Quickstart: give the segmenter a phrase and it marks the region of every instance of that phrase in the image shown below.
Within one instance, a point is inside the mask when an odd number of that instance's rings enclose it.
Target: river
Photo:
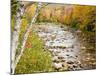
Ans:
[[[66,26],[65,28],[64,26],[59,24],[59,25],[51,23],[42,23],[38,25],[34,25],[33,27],[33,31],[37,33],[40,38],[42,38],[45,43],[45,48],[51,53],[52,57],[52,65],[55,70],[60,71],[65,71],[80,70],[91,69],[95,69],[95,57],[93,57],[95,54],[94,55],[92,54],[88,51],[88,53],[86,53],[86,48],[78,38],[80,37],[77,37],[76,32],[72,32],[72,30],[70,30],[70,28]]]

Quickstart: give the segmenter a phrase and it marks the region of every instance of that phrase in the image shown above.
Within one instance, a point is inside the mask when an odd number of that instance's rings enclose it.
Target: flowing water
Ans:
[[[71,32],[69,28],[67,27],[65,28],[61,26],[63,25],[55,25],[51,23],[47,23],[49,24],[44,24],[36,25],[33,27],[33,31],[37,33],[39,37],[43,39],[45,43],[45,47],[49,50],[50,53],[51,51],[52,59],[52,65],[55,70],[60,71],[67,71],[76,70],[91,69],[92,67],[90,68],[87,63],[83,63],[84,61],[82,59],[86,58],[86,55],[84,56],[85,52],[82,56],[82,51],[80,50],[85,49],[84,45],[82,48],[82,42],[81,44],[77,36],[73,34],[75,33]],[[84,64],[86,65],[84,68]],[[82,57],[83,55],[84,57]],[[86,60],[88,59],[84,59]],[[89,58],[88,60],[90,60]],[[86,68],[87,67],[89,68]]]

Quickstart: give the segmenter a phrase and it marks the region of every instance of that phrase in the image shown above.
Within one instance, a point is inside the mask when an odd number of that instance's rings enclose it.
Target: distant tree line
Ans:
[[[41,10],[40,15],[39,13],[38,20],[36,21],[41,22],[59,22],[64,24],[67,25],[71,26],[71,27],[85,31],[95,32],[96,28],[96,7],[94,6],[77,5],[71,5],[67,6],[69,5],[65,6],[67,5],[56,7],[51,7],[50,5]]]

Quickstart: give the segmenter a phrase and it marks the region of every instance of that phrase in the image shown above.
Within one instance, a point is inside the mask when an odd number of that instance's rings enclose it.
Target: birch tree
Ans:
[[[34,16],[33,15],[32,20],[29,25],[25,33],[22,41],[22,45],[20,49],[20,51],[21,51],[19,55],[16,59],[15,61],[15,58],[16,50],[18,46],[18,39],[21,25],[21,21],[20,16],[24,15],[23,14],[22,12],[18,13],[17,12],[17,17],[16,21],[17,19],[16,23],[15,30],[13,33],[12,40],[12,73],[14,74],[16,66],[20,59],[23,53],[26,42],[30,31],[32,27],[33,23],[35,23],[40,10],[42,6],[42,3],[38,3]],[[21,11],[27,7],[23,8],[20,8]]]
[[[19,32],[20,32],[21,22],[22,21],[21,18],[23,16],[24,12],[23,4],[20,2],[18,2],[19,6],[18,10],[17,11],[16,17],[15,18],[16,20],[14,30],[12,34],[12,38],[11,36],[12,39],[11,44],[12,54],[11,58],[12,57],[11,61],[12,65],[11,68],[12,66],[12,73],[14,73],[13,70],[15,67],[14,62],[15,64],[15,57],[16,51],[18,44]]]

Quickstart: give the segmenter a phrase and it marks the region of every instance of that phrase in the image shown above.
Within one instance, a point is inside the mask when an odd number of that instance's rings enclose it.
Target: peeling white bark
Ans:
[[[16,19],[14,31],[13,30],[12,37],[11,46],[12,54],[11,52],[12,57],[11,55],[12,59],[11,60],[12,66],[11,64],[12,69],[12,73],[14,73],[15,65],[14,67],[15,59],[16,50],[18,46],[18,42],[19,36],[21,25],[21,17],[23,16],[24,12],[24,8],[22,7],[20,7],[18,12],[17,12],[16,16],[15,20]]]
[[[17,56],[15,61],[15,57],[16,51],[18,45],[18,41],[20,29],[21,20],[19,17],[17,20],[15,28],[16,28],[16,32],[15,30],[13,34],[12,47],[12,74],[14,74],[16,66],[17,66],[17,64],[19,61],[23,53],[26,42],[30,31],[32,27],[33,23],[35,23],[36,20],[40,10],[42,6],[42,3],[38,3],[38,5],[34,15],[30,24],[29,23],[29,27],[27,29],[25,34],[24,35],[21,48],[20,49],[21,52],[18,57]],[[19,14],[18,12],[18,14],[17,17]],[[22,13],[21,12],[21,14],[22,14]],[[18,22],[18,23],[17,24],[17,22]]]

